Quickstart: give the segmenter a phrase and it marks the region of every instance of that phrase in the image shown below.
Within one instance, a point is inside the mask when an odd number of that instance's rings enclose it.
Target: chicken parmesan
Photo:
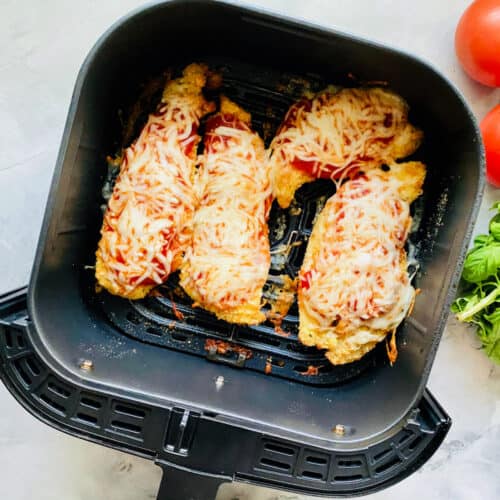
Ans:
[[[335,180],[353,176],[361,169],[365,171],[407,156],[415,151],[420,144],[422,133],[408,122],[408,106],[402,98],[393,92],[380,88],[350,88],[337,91],[328,89],[312,98],[304,98],[291,106],[269,149],[274,195],[282,208],[287,208],[293,199],[296,191],[301,185],[319,178],[328,178]]]
[[[180,284],[197,305],[213,313],[219,318],[231,323],[248,324],[258,324],[265,320],[261,307],[263,286],[266,281],[270,264],[270,250],[267,221],[271,203],[271,190],[269,173],[265,159],[265,149],[262,139],[250,128],[251,116],[222,95],[220,112],[207,120],[204,141],[205,150],[200,160],[198,178],[200,205],[194,216],[192,243],[186,252],[180,275]]]
[[[132,299],[141,299],[155,286],[164,282],[172,271],[180,266],[182,255],[190,241],[193,215],[197,205],[197,199],[193,184],[196,165],[197,145],[200,139],[197,132],[200,119],[205,114],[214,110],[213,104],[206,101],[202,93],[208,74],[207,66],[192,64],[185,68],[182,76],[167,83],[157,110],[151,115],[136,141],[123,152],[119,174],[106,210],[101,231],[101,237],[96,254],[96,277],[99,284],[113,294]]]
[[[407,259],[404,246],[411,224],[409,204],[421,194],[425,173],[425,165],[419,162],[391,163],[390,170],[372,169],[341,185],[338,190],[328,201],[320,214],[312,231],[299,277],[298,299],[300,320],[299,339],[305,345],[326,349],[326,357],[335,365],[348,363],[360,359],[389,333],[393,333],[411,309],[416,293],[410,282],[407,270]],[[397,354],[395,343],[391,342],[388,352],[392,363]]]

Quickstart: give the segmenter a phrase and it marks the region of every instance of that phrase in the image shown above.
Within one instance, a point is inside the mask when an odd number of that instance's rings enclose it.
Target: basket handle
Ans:
[[[208,474],[203,474],[160,461],[155,462],[163,469],[163,473],[157,497],[157,500],[215,500],[220,486],[226,482],[230,482],[230,478],[223,476]]]

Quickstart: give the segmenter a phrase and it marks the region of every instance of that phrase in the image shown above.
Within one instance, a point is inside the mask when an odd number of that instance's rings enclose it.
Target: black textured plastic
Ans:
[[[167,477],[160,490],[159,499],[213,499],[218,485],[235,479],[302,492],[340,496],[366,493],[386,486],[405,477],[424,463],[441,443],[450,426],[450,419],[427,391],[418,406],[408,414],[402,429],[391,436],[355,452],[324,449],[283,439],[265,432],[257,432],[218,420],[217,415],[193,411],[174,405],[162,407],[137,403],[133,399],[119,398],[105,392],[91,391],[63,379],[51,371],[34,349],[27,332],[30,322],[27,315],[25,289],[0,297],[0,379],[27,410],[50,425],[69,434],[154,460],[166,470]],[[220,448],[223,442],[227,443],[220,453],[208,453]],[[202,483],[206,491],[200,490]]]

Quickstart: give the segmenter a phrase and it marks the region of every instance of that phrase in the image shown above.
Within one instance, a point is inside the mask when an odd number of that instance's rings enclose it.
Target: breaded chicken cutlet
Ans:
[[[99,284],[113,294],[130,299],[141,299],[154,287],[164,282],[180,265],[183,253],[191,238],[192,220],[197,204],[193,181],[196,164],[196,149],[200,138],[197,132],[201,116],[214,110],[214,104],[206,101],[202,93],[208,74],[207,66],[199,64],[191,64],[185,68],[182,77],[167,82],[160,104],[155,112],[151,115],[136,141],[124,151],[119,174],[106,210],[101,231],[101,237],[96,254],[96,277]]]
[[[222,95],[220,112],[207,120],[204,141],[205,151],[201,158],[198,178],[200,205],[195,214],[192,243],[187,250],[181,270],[180,284],[197,305],[213,313],[219,318],[231,323],[248,324],[258,324],[265,320],[261,307],[263,286],[267,279],[270,262],[270,250],[267,221],[271,203],[271,188],[263,141],[256,132],[252,132],[250,115]]]
[[[425,173],[425,165],[419,162],[391,163],[389,172],[372,169],[354,179],[344,183],[328,201],[320,214],[311,234],[301,269],[298,297],[300,319],[299,340],[306,345],[326,349],[326,357],[335,365],[348,363],[358,360],[398,327],[411,309],[415,296],[407,271],[407,260],[404,246],[411,223],[409,205],[421,194]],[[396,359],[395,345],[389,351],[391,362]]]
[[[408,106],[402,98],[393,92],[380,88],[349,88],[335,92],[327,90],[310,99],[305,98],[292,105],[270,146],[269,151],[274,195],[282,208],[287,208],[293,199],[297,189],[304,184],[319,178],[329,178],[333,180],[354,176],[359,170],[367,171],[409,155],[417,149],[421,141],[422,133],[408,122]]]

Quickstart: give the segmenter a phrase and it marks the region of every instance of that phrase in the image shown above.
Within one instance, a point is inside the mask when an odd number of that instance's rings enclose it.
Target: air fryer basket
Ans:
[[[407,475],[430,456],[449,426],[449,420],[424,389],[457,282],[482,190],[482,149],[474,119],[456,90],[430,67],[412,57],[353,37],[215,1],[186,0],[160,3],[141,8],[114,25],[94,46],[83,66],[77,80],[53,180],[28,295],[29,317],[21,296],[4,298],[2,356],[4,381],[32,411],[66,431],[156,459],[175,472],[181,486],[181,477],[188,469],[216,482],[235,478],[323,495],[360,493],[389,484]],[[179,68],[193,61],[205,61],[224,69],[227,94],[252,111],[258,128],[266,120],[276,124],[303,82],[350,84],[383,81],[410,102],[412,121],[424,130],[426,140],[415,156],[428,164],[425,194],[416,208],[419,224],[411,239],[419,265],[415,283],[421,290],[412,315],[398,332],[399,358],[392,368],[377,351],[358,365],[340,369],[328,367],[317,352],[302,349],[295,339],[293,314],[288,318],[291,337],[280,336],[265,325],[259,333],[248,328],[243,335],[180,303],[187,319],[171,327],[169,294],[135,304],[95,292],[91,274],[85,267],[93,264],[101,220],[101,191],[106,175],[105,158],[120,142],[122,112],[138,99],[142,84],[169,67]],[[327,186],[320,183],[303,188],[298,197],[308,221],[289,221],[285,244],[307,237],[314,205]],[[253,356],[222,356],[205,344],[208,337],[251,348]],[[319,375],[304,375],[309,365],[318,367]],[[276,87],[278,79],[291,82],[292,88]],[[290,263],[300,263],[300,255],[290,254]],[[205,499],[201,482],[196,497]],[[271,364],[271,376],[262,372]]]

